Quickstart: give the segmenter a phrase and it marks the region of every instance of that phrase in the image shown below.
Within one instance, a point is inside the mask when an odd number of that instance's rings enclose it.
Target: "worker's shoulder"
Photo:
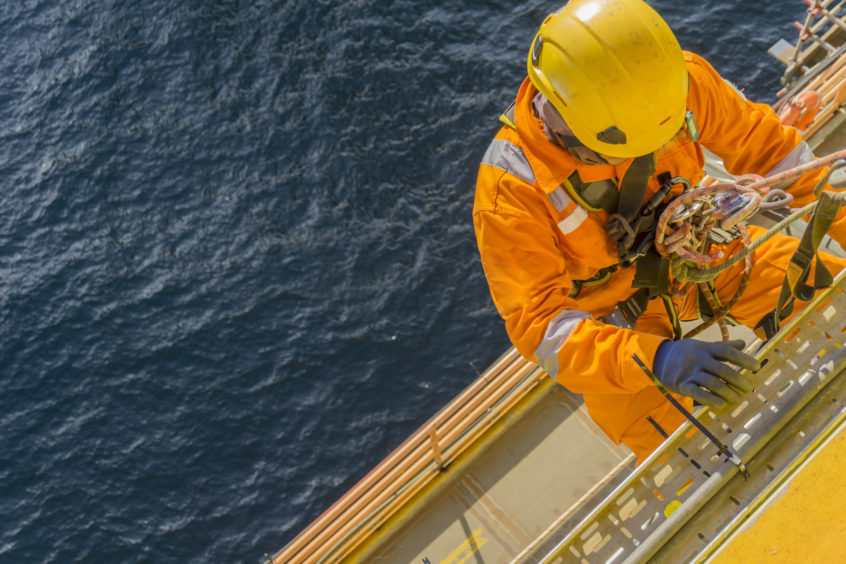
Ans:
[[[683,50],[682,52],[684,60],[688,64],[703,64],[710,65],[704,57],[696,53],[689,51]]]
[[[502,130],[490,143],[481,162],[476,185],[476,191],[473,211],[474,215],[489,214],[516,217],[532,217],[544,206],[543,195],[535,185],[535,175],[518,137]]]
[[[692,52],[687,51],[683,51],[683,55],[691,82],[702,82],[705,78],[714,79],[721,79],[719,74],[710,63],[702,56]]]
[[[535,173],[526,152],[526,148],[515,131],[505,125],[489,144],[481,161],[482,170],[487,167],[504,172],[528,184],[534,184],[536,180]]]

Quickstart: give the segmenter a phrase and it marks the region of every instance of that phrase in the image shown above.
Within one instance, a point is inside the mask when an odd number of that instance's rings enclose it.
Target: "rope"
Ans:
[[[684,338],[691,338],[717,323],[721,332],[721,336],[724,341],[730,340],[728,328],[725,318],[731,310],[741,298],[748,284],[752,263],[751,253],[747,253],[745,257],[746,263],[743,276],[740,284],[734,296],[728,303],[723,306],[719,306],[719,299],[713,291],[708,283],[701,283],[698,285],[709,304],[712,314],[711,318],[688,332]],[[738,227],[744,242],[747,246],[751,246],[751,242],[745,224],[740,223]]]
[[[729,340],[728,326],[725,318],[741,297],[748,284],[754,251],[799,219],[814,212],[817,206],[816,201],[793,212],[753,242],[749,236],[745,221],[760,210],[772,210],[787,207],[793,200],[791,195],[774,186],[794,180],[807,172],[831,165],[829,170],[815,187],[814,193],[817,197],[827,184],[833,170],[846,166],[846,149],[766,178],[751,174],[739,177],[736,182],[703,187],[687,191],[672,201],[660,215],[656,228],[655,247],[659,254],[670,259],[671,275],[670,294],[677,299],[683,298],[698,288],[710,306],[712,317],[686,334],[685,339],[698,334],[715,323],[719,325],[723,340]],[[709,283],[726,270],[738,264],[743,259],[745,263],[740,285],[733,298],[726,304],[722,305]],[[709,232],[716,227],[725,230],[737,229],[745,246],[742,250],[716,266],[708,266],[725,257],[721,248],[710,252]],[[846,194],[839,199],[846,201]]]
[[[698,284],[711,281],[724,271],[733,266],[743,259],[750,256],[759,247],[802,217],[811,213],[818,206],[816,201],[794,212],[790,216],[779,222],[760,237],[746,246],[742,251],[717,266],[710,268],[704,268],[677,258],[671,262],[671,270],[675,278]]]

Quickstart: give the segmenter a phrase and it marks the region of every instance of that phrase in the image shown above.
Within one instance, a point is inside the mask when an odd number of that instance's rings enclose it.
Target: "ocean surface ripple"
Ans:
[[[0,515],[0,562],[256,562],[276,552],[503,352],[509,343],[492,305],[477,256],[470,213],[477,165],[523,77],[526,46],[542,18],[557,6],[548,2],[319,0],[145,2],[29,0],[0,6],[0,176],[3,218],[0,224]],[[701,53],[754,100],[773,101],[781,68],[765,51],[779,36],[793,41],[792,21],[804,15],[799,1],[759,6],[739,0],[688,3],[654,0],[687,48]]]

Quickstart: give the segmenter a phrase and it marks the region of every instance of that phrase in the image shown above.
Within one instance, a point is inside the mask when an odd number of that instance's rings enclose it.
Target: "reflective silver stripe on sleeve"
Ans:
[[[577,205],[572,213],[558,223],[558,226],[562,234],[566,235],[577,229],[588,216],[587,210]]]
[[[588,215],[587,210],[576,204],[573,211],[566,217],[557,224],[562,234],[566,235],[578,228]],[[547,196],[557,211],[562,212],[574,201],[572,199],[563,188],[559,186]]]
[[[558,361],[558,353],[576,326],[591,315],[579,310],[563,310],[549,323],[543,339],[535,352],[535,359],[544,371],[553,377],[557,376],[559,366]]]
[[[807,142],[801,141],[795,148],[772,169],[765,176],[769,176],[780,173],[815,160],[815,155]],[[796,179],[792,179],[775,185],[774,188],[783,189],[794,183]]]
[[[572,199],[560,185],[552,192],[547,196],[557,211],[563,212],[572,201]]]
[[[482,164],[498,168],[530,184],[534,184],[535,180],[535,175],[523,151],[512,143],[503,139],[494,139],[491,143],[482,159]]]

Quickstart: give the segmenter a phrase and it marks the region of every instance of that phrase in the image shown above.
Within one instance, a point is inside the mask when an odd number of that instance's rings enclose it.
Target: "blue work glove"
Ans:
[[[748,392],[753,390],[753,383],[738,371],[724,362],[729,362],[743,369],[755,371],[760,368],[759,362],[753,357],[743,352],[744,344],[742,340],[709,343],[692,339],[683,339],[676,341],[665,341],[658,347],[653,366],[653,371],[658,380],[669,390],[675,393],[691,397],[700,403],[719,408],[727,403],[738,403],[741,397],[737,390]]]

